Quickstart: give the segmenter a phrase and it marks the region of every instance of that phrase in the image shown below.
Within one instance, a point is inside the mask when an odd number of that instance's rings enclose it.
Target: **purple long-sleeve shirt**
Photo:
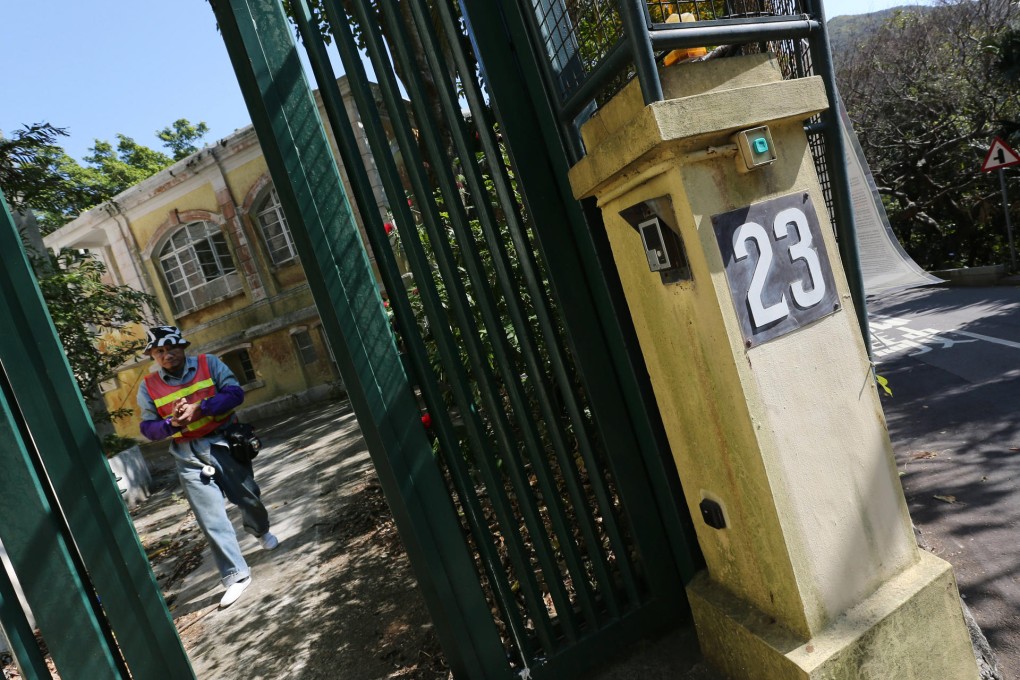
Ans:
[[[213,355],[207,355],[207,361],[210,373],[217,390],[217,394],[207,399],[200,405],[201,415],[219,415],[231,411],[244,401],[244,392],[229,368]],[[168,423],[166,419],[160,419],[153,400],[143,382],[138,391],[137,400],[142,412],[140,427],[141,434],[150,440],[156,441],[171,437],[178,429]],[[197,371],[198,357],[187,357],[184,374],[178,379],[162,369],[157,370],[160,376],[168,385],[180,385],[191,381]]]

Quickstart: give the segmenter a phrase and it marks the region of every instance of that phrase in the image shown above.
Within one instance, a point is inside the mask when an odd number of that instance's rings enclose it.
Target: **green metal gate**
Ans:
[[[0,193],[0,319],[5,327],[0,336],[0,466],[4,490],[0,495],[0,538],[60,676],[66,678],[134,678],[138,680],[194,677],[170,615],[123,502],[41,296],[7,204]],[[25,611],[15,595],[14,584],[4,565],[0,565],[0,620],[26,680],[51,678]]]
[[[810,58],[828,68],[821,4],[813,0],[664,2],[637,0],[320,0],[290,1],[384,289],[370,264],[284,12],[277,0],[211,0],[355,411],[451,666],[460,678],[569,678],[647,633],[690,622],[682,587],[700,564],[681,493],[600,233],[597,210],[572,200],[565,171],[580,154],[576,124],[617,85],[637,73],[647,101],[655,98],[654,64],[666,49],[729,41],[792,48],[785,53],[793,76],[805,74]],[[0,317],[8,327],[0,346],[0,463],[5,471],[0,534],[55,661],[66,677],[192,678],[192,671],[120,498],[23,253],[10,213],[0,199]],[[0,568],[0,618],[27,678],[49,676],[7,572]],[[824,116],[812,131],[825,139],[838,224],[852,237],[836,124]],[[711,11],[696,30],[661,23],[666,5]],[[337,86],[333,63],[341,64],[353,93],[346,99]],[[379,85],[369,86],[368,63]]]
[[[517,67],[526,84],[509,103],[516,106],[526,100],[546,129],[560,131],[556,140],[571,164],[579,160],[584,152],[578,126],[633,78],[639,80],[645,104],[663,99],[659,70],[674,49],[712,47],[705,59],[768,51],[776,54],[785,78],[791,79],[817,75],[824,81],[830,108],[810,121],[805,129],[840,248],[839,253],[849,283],[862,336],[868,337],[867,314],[839,111],[840,107],[822,0],[500,0],[496,3],[512,35]],[[585,217],[597,242],[604,230],[600,213],[588,204]],[[501,62],[496,53],[507,46],[478,41],[479,49],[490,52],[485,64]],[[685,12],[695,21],[673,23]]]
[[[537,128],[530,147],[509,145],[503,134],[519,122],[495,114],[493,72],[514,61],[511,53],[480,65],[483,49],[472,49],[492,31],[511,43],[498,3],[414,0],[290,3],[384,288],[381,295],[356,229],[283,9],[276,1],[215,0],[213,6],[244,95],[361,426],[448,658],[458,678],[568,678],[643,635],[689,622],[683,587],[698,566],[674,468],[647,405],[577,201],[568,198],[563,150]],[[332,61],[341,64],[353,94],[346,101],[338,87]],[[367,164],[354,129],[363,128],[374,162]],[[376,174],[385,191],[383,206],[371,188]],[[510,74],[504,83],[521,87],[521,75]],[[368,86],[367,63],[379,85]]]

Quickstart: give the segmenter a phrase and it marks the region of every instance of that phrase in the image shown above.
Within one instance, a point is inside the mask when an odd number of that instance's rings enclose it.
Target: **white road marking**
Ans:
[[[936,349],[951,349],[957,345],[981,341],[997,344],[1011,348],[1020,349],[1020,343],[952,328],[942,331],[930,328],[920,329],[909,328],[911,320],[899,317],[874,316],[869,323],[872,339],[872,350],[875,358],[879,359],[910,350],[909,356],[916,356],[930,352]],[[970,338],[963,340],[946,337],[950,334]]]
[[[953,332],[959,335],[962,335],[980,340],[1005,346],[1017,349],[1020,349],[1020,343],[1015,342],[992,337],[968,332],[966,331],[958,331],[954,330]]]

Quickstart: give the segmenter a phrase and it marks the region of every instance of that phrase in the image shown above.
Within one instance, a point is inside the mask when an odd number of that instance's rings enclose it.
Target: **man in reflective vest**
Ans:
[[[171,438],[170,448],[183,489],[199,525],[208,540],[226,592],[219,603],[222,608],[233,604],[251,583],[251,575],[227,512],[224,497],[239,507],[245,530],[257,538],[263,549],[273,550],[279,542],[270,531],[269,517],[250,463],[239,463],[230,453],[228,444],[216,429],[232,420],[234,410],[244,400],[244,392],[230,369],[215,356],[202,354],[192,357],[186,356],[185,349],[189,344],[174,325],[149,328],[144,353],[155,361],[157,369],[146,376],[138,391],[137,400],[141,413],[140,429],[143,436],[154,441]]]

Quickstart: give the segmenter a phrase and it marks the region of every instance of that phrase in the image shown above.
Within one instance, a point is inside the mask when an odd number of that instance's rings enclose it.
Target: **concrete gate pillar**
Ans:
[[[951,566],[916,547],[870,365],[859,330],[802,124],[827,106],[823,83],[816,77],[783,81],[774,55],[756,55],[674,66],[661,73],[666,100],[645,106],[635,81],[581,128],[588,154],[569,173],[575,197],[597,197],[641,347],[708,568],[687,586],[700,643],[707,661],[731,678],[896,679],[940,677],[961,680],[979,677]]]

